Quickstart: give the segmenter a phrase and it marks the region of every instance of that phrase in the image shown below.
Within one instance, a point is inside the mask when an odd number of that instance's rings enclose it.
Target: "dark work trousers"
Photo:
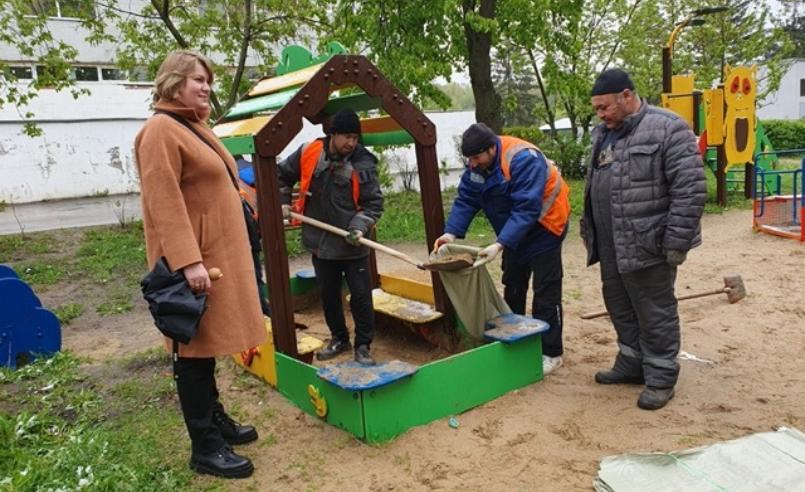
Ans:
[[[209,453],[217,451],[226,444],[219,429],[212,421],[213,412],[224,410],[218,400],[219,396],[214,376],[215,366],[215,358],[187,358],[179,357],[174,366],[177,390],[183,415],[191,441],[192,451],[200,453]]]
[[[544,355],[552,357],[562,356],[563,352],[562,334],[563,330],[562,295],[563,272],[561,250],[561,244],[558,248],[535,255],[524,265],[513,261],[504,249],[502,264],[503,271],[502,282],[504,286],[504,299],[515,314],[525,315],[525,309],[529,280],[533,276],[533,296],[531,310],[532,317],[545,321],[550,325],[550,329],[542,335],[542,349]]]
[[[333,337],[343,341],[350,341],[344,317],[342,298],[343,277],[345,278],[350,292],[350,307],[355,327],[355,346],[365,345],[369,346],[373,340],[375,318],[374,314],[370,273],[368,262],[368,257],[348,260],[325,260],[313,255],[312,259],[317,282],[320,292],[326,322]]]
[[[679,371],[677,357],[680,346],[680,327],[674,287],[677,268],[664,263],[626,274],[618,274],[614,255],[601,255],[602,290],[605,304],[617,334],[619,350],[613,369],[625,375],[643,375],[647,386],[661,388],[673,387],[677,382]]]

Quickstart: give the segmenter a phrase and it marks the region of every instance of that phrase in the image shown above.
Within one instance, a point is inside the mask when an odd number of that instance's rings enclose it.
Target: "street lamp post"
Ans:
[[[729,8],[725,6],[711,7],[694,10],[679,23],[676,25],[669,38],[667,44],[662,51],[662,70],[663,92],[670,94],[672,91],[672,54],[673,48],[676,38],[683,28],[689,25],[700,25],[704,23],[704,19],[699,19],[699,17],[725,11]]]

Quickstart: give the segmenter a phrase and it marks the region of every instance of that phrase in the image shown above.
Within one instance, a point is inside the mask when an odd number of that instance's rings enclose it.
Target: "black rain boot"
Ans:
[[[214,410],[212,417],[212,422],[219,429],[224,440],[230,445],[236,445],[249,443],[258,439],[258,434],[254,426],[248,425],[242,425],[234,420],[222,410]]]
[[[190,464],[190,468],[198,472],[224,478],[245,478],[251,476],[254,470],[254,466],[249,458],[235,454],[230,446],[226,445],[217,451],[209,453],[203,453],[194,451],[191,456]]]

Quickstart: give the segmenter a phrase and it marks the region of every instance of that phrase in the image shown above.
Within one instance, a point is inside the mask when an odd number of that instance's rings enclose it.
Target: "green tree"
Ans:
[[[333,36],[373,60],[402,91],[412,95],[418,104],[430,99],[444,109],[450,106],[450,100],[433,82],[438,78],[450,79],[454,70],[468,70],[475,101],[476,118],[496,130],[502,129],[501,99],[495,90],[491,72],[491,51],[498,39],[499,20],[496,11],[498,0],[442,0],[389,2],[385,0],[337,0]]]
[[[216,83],[211,99],[214,118],[226,112],[250,84],[249,76],[267,75],[277,62],[276,47],[292,41],[313,43],[328,27],[327,1],[307,0],[282,1],[276,0],[207,0],[201,3],[178,0],[152,0],[139,10],[128,10],[129,2],[99,1],[85,3],[69,12],[70,16],[80,19],[81,29],[89,43],[113,42],[117,45],[116,62],[122,69],[145,70],[149,77],[153,77],[164,56],[173,49],[184,48],[196,50],[212,57],[215,64]],[[3,0],[3,8],[0,12],[0,42],[19,52],[23,58],[32,58],[43,68],[37,71],[38,78],[23,86],[10,68],[0,62],[0,106],[7,104],[23,107],[44,87],[72,91],[75,96],[88,93],[87,89],[77,89],[72,78],[72,65],[78,54],[75,48],[54,37],[48,21],[50,3],[19,0]],[[28,113],[22,116],[30,119],[34,114]],[[31,125],[31,133],[38,131]]]
[[[121,44],[117,54],[118,64],[123,68],[145,67],[152,77],[166,53],[178,48],[193,49],[211,56],[215,64],[216,85],[211,100],[214,118],[223,114],[233,105],[250,84],[246,69],[251,68],[251,77],[268,75],[277,62],[276,47],[292,41],[313,42],[328,26],[326,3],[313,0],[280,1],[276,0],[207,0],[199,3],[167,0],[152,0],[140,12],[132,12],[110,7],[105,8],[103,14],[119,30]]]

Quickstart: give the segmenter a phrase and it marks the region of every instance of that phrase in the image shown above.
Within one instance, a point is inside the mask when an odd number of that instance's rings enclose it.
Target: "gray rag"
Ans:
[[[484,263],[475,266],[455,271],[438,271],[446,292],[454,307],[457,315],[470,336],[481,339],[485,330],[485,322],[499,315],[512,312],[500,295]],[[469,252],[476,260],[479,248],[448,243],[429,256],[430,261],[436,261],[445,257]]]

